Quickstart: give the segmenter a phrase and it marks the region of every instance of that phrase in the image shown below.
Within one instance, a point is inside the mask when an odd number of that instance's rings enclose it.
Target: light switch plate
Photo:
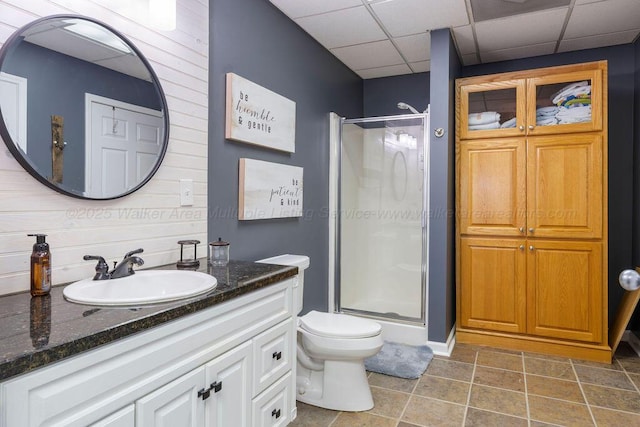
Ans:
[[[193,179],[180,179],[180,206],[192,206],[194,202],[193,189]]]

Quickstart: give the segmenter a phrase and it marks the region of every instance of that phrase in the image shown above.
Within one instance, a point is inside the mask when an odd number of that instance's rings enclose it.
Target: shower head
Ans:
[[[398,102],[396,106],[400,109],[406,110],[407,109],[411,111],[412,113],[416,114],[420,114],[415,108],[408,104],[403,102]]]

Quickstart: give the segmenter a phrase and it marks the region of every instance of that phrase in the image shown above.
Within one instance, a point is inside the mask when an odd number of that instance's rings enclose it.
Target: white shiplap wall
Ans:
[[[201,241],[198,256],[206,256],[207,204],[208,48],[208,0],[177,0],[177,29],[167,32],[155,30],[146,23],[147,0],[0,0],[0,45],[16,30],[37,18],[57,14],[74,14],[92,17],[112,26],[132,41],[148,59],[160,80],[168,103],[170,119],[170,137],[168,149],[161,167],[149,183],[131,195],[111,201],[85,201],[62,195],[41,184],[24,171],[2,143],[0,147],[0,295],[29,289],[29,262],[33,239],[26,233],[45,233],[52,250],[52,280],[54,285],[92,276],[95,262],[82,261],[84,254],[100,255],[111,261],[121,259],[125,252],[142,247],[145,267],[173,263],[179,258],[179,239],[197,239]],[[180,207],[179,178],[194,181],[194,206]],[[190,248],[186,255],[193,256]]]

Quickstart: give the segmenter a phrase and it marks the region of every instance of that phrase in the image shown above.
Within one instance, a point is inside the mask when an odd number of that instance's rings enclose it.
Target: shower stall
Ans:
[[[428,112],[393,116],[352,119],[341,119],[337,146],[336,187],[337,199],[335,229],[335,308],[337,312],[373,318],[382,323],[385,339],[414,344],[423,344],[427,341],[426,310],[427,305],[428,191],[428,133],[429,119]]]

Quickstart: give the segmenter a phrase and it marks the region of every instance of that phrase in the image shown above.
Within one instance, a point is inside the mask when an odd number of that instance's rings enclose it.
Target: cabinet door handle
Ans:
[[[206,389],[202,388],[204,389],[199,390],[197,396],[198,394],[198,398],[202,398],[202,400],[205,400],[209,398],[210,396],[210,394],[211,388]]]
[[[520,250],[524,250],[525,248],[525,246],[524,245],[520,245],[519,248]]]
[[[203,399],[201,400],[204,400],[209,399],[212,389],[214,393],[215,393],[219,392],[222,388],[222,382],[215,382],[211,384],[209,388],[205,389],[204,388],[198,391],[198,397]]]
[[[529,130],[533,130],[534,129],[534,125],[529,125],[528,128]]]
[[[531,233],[534,233],[535,229],[532,227],[527,230]]]
[[[281,416],[281,411],[279,408],[278,410],[274,409],[271,414],[271,415],[277,419]]]
[[[280,352],[275,352],[272,354],[272,358],[278,360],[280,360],[282,357],[282,352],[278,351]]]
[[[522,234],[523,233],[525,232],[525,228],[524,227],[520,227],[519,230]]]
[[[535,251],[533,250],[535,249],[533,245],[531,245],[530,247],[529,245],[529,250],[531,251]]]
[[[520,125],[519,128],[520,131],[524,131],[525,129],[526,128],[522,125]]]

